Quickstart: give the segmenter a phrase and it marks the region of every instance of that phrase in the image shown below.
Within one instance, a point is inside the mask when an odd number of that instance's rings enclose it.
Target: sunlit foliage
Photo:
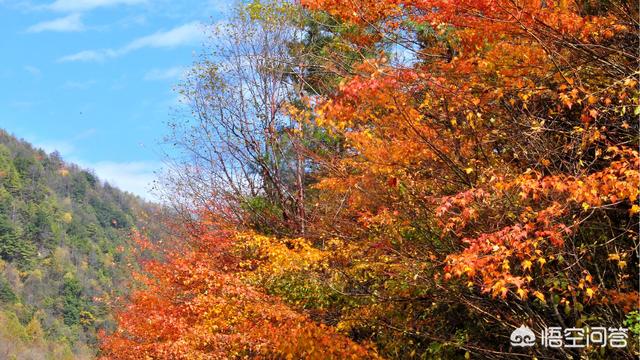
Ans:
[[[636,326],[638,302],[638,189],[640,185],[638,146],[638,10],[637,3],[622,1],[528,1],[492,0],[436,1],[304,0],[297,12],[307,20],[286,24],[301,27],[304,35],[288,38],[291,48],[304,55],[294,78],[280,77],[292,89],[278,115],[290,122],[279,131],[264,131],[263,141],[289,145],[283,159],[292,163],[298,176],[273,181],[257,166],[241,175],[263,181],[236,221],[224,215],[239,205],[220,195],[215,181],[206,201],[223,222],[215,225],[219,232],[190,232],[184,241],[199,244],[195,250],[169,254],[164,262],[154,263],[143,280],[146,286],[121,315],[119,332],[105,340],[107,354],[126,354],[132,348],[166,359],[184,353],[196,356],[315,357],[295,347],[282,350],[269,327],[299,319],[311,332],[301,337],[296,326],[286,326],[290,338],[307,345],[330,338],[337,356],[380,356],[392,358],[509,358],[514,351],[530,357],[632,358],[638,354],[637,341],[631,340],[626,350],[591,347],[582,349],[510,348],[507,335],[524,323],[538,333],[545,327]],[[291,216],[269,198],[275,188],[290,192],[298,227],[284,231]],[[271,21],[257,1],[250,4],[252,22]],[[261,314],[281,313],[280,318],[257,317],[255,328],[245,324],[262,307]],[[219,95],[227,91],[224,81],[207,90]],[[258,125],[263,118],[247,116],[242,121]],[[202,226],[206,216],[185,216]],[[157,311],[158,323],[142,318]],[[235,348],[222,333],[237,339]],[[268,216],[269,222],[250,221]],[[195,136],[207,135],[194,127]]]

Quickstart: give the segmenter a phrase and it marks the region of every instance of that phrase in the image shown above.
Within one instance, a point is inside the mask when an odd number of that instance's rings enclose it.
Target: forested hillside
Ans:
[[[0,129],[0,325],[0,359],[81,359],[95,357],[98,329],[112,329],[113,323],[108,306],[109,300],[124,293],[130,270],[129,246],[131,229],[144,226],[151,206],[138,197],[123,192],[101,181],[90,171],[65,162],[57,153],[48,154]]]

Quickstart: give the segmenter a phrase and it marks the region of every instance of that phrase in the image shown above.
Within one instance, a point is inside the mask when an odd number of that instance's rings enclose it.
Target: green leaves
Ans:
[[[46,353],[52,357],[68,359],[83,358],[96,343],[96,334],[99,329],[110,325],[111,315],[106,303],[111,297],[126,293],[125,281],[129,281],[130,252],[128,236],[131,226],[144,219],[141,215],[147,208],[136,198],[104,185],[92,174],[65,163],[55,154],[48,155],[0,130],[0,302],[5,313],[0,314],[0,322],[5,323],[15,317],[29,335],[25,337],[16,333],[0,333],[11,345],[3,354],[21,358],[28,351]],[[46,331],[41,328],[46,323]]]

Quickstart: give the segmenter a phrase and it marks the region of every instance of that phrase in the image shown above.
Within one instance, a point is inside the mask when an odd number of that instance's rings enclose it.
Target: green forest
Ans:
[[[131,265],[130,252],[130,234],[133,227],[145,228],[144,222],[154,207],[138,197],[121,191],[101,181],[92,172],[66,162],[56,152],[48,154],[0,129],[0,324],[0,359],[87,359],[95,357],[98,331],[112,329],[114,324],[109,308],[109,302],[124,293]]]

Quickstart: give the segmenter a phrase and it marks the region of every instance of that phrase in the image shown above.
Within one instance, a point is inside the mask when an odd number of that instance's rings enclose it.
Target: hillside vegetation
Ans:
[[[57,153],[48,154],[0,130],[0,325],[0,359],[81,359],[95,356],[98,330],[113,328],[113,323],[108,304],[115,296],[124,294],[131,264],[129,257],[130,232],[135,227],[142,227],[153,207],[137,197],[104,183],[91,172],[65,162]]]

